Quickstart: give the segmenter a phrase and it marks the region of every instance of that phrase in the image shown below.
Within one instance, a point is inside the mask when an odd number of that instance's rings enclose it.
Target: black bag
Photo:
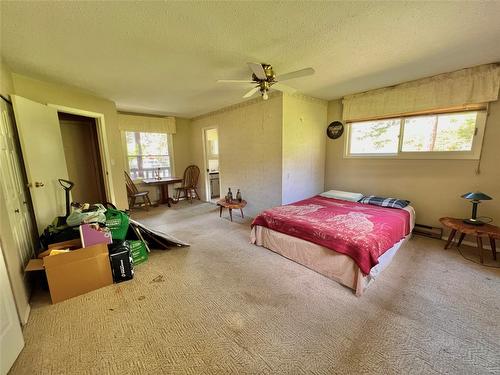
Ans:
[[[41,247],[45,250],[48,249],[48,245],[55,243],[62,242],[75,239],[80,238],[79,226],[74,227],[70,227],[66,225],[60,226],[59,227],[53,224],[51,224],[46,228],[39,238]]]
[[[127,241],[116,241],[111,244],[108,247],[112,273],[114,282],[117,283],[128,280],[132,279],[134,274],[133,260],[131,254],[129,245]]]

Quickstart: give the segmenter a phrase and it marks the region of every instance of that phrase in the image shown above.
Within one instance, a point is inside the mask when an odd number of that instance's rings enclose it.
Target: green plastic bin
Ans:
[[[105,214],[106,218],[106,225],[111,231],[113,241],[114,240],[124,240],[126,236],[128,230],[129,224],[129,219],[128,215],[124,212],[113,208],[108,208]]]
[[[148,258],[148,253],[146,247],[146,246],[143,241],[139,240],[129,240],[127,241],[129,244],[133,261],[134,265],[136,265],[145,262]]]

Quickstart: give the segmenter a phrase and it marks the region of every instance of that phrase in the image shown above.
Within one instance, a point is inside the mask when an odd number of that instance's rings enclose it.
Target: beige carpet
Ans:
[[[104,288],[55,305],[48,305],[46,296],[36,295],[30,320],[24,330],[26,346],[12,369],[11,374],[220,374],[224,373],[245,374],[379,374],[440,373],[459,374],[500,373],[500,271],[465,261],[455,250],[442,250],[443,242],[415,236],[397,255],[393,263],[361,298],[356,298],[351,291],[324,277],[267,250],[249,244],[249,222],[235,215],[235,223],[219,217],[216,206],[196,203],[192,205],[182,203],[171,209],[155,208],[146,213],[139,212],[133,216],[144,222],[192,243],[190,248],[153,252],[148,262],[137,267],[134,280]]]

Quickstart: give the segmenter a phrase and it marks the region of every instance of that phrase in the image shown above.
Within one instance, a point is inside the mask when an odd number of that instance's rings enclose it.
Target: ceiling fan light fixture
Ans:
[[[263,100],[268,100],[269,97],[268,92],[272,85],[276,85],[272,88],[283,92],[294,93],[296,90],[278,82],[298,78],[311,75],[315,73],[314,68],[306,68],[281,75],[276,75],[271,65],[266,63],[260,63],[248,62],[248,66],[252,72],[251,80],[248,81],[244,80],[217,80],[221,83],[250,83],[256,86],[245,94],[242,98],[250,98],[260,90],[261,95]]]

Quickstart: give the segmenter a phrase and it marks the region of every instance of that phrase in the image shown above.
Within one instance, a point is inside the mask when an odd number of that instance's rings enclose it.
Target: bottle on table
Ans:
[[[231,202],[233,201],[233,194],[231,190],[231,188],[229,188],[228,191],[227,195],[228,197],[228,201]]]
[[[241,203],[242,199],[242,195],[241,194],[240,189],[237,189],[236,200]]]

